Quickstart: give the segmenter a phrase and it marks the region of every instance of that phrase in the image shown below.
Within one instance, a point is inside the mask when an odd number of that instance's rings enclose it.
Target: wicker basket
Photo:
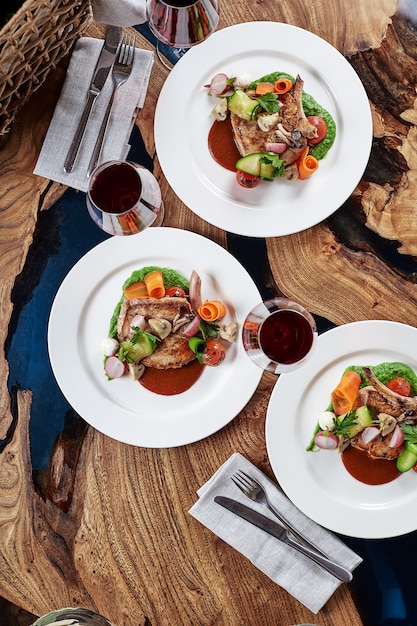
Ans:
[[[90,0],[26,0],[21,7],[0,32],[0,139],[8,132],[17,113],[36,89],[42,85],[49,73],[70,50],[73,43],[89,25],[92,19]]]

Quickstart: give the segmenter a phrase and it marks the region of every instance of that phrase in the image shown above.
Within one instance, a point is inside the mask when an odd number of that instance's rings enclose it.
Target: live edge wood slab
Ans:
[[[59,184],[37,177],[32,172],[65,75],[65,63],[61,64],[18,116],[9,137],[0,150],[0,423],[0,591],[1,595],[37,616],[62,606],[84,606],[97,610],[119,626],[209,625],[286,625],[310,621],[325,626],[362,625],[351,586],[342,585],[319,614],[315,616],[187,514],[198,489],[234,451],[239,451],[271,476],[265,445],[264,428],[266,408],[275,378],[265,374],[252,400],[232,423],[206,440],[175,449],[142,449],[112,441],[76,418],[55,444],[48,473],[35,483],[32,478],[29,433],[32,391],[18,388],[11,399],[7,389],[8,367],[3,350],[8,338],[13,286],[26,261],[40,211],[47,211],[66,190]],[[346,56],[361,78],[368,93],[374,120],[374,145],[365,176],[348,201],[327,221],[299,234],[267,240],[269,264],[278,290],[301,301],[312,311],[338,324],[364,319],[385,318],[417,325],[415,202],[417,182],[416,131],[417,36],[411,0],[400,3],[406,14],[397,12],[397,0],[317,0],[311,4],[302,0],[237,0],[222,3],[220,28],[244,21],[282,21],[308,29],[326,39]],[[159,167],[153,140],[153,113],[167,71],[156,59],[145,106],[137,121],[163,191],[167,209],[165,224],[204,234],[226,247],[226,233],[204,222],[183,205],[169,188]],[[103,37],[103,27],[92,25],[89,35]],[[138,46],[152,49],[149,43],[139,35]]]

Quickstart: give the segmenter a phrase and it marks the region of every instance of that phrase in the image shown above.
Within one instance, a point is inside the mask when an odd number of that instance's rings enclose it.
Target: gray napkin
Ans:
[[[101,23],[110,24],[123,27],[141,24],[146,21],[146,0],[91,0],[92,12],[96,22]]]
[[[351,571],[361,563],[362,559],[335,536],[308,518],[291,503],[278,486],[239,453],[235,453],[222,465],[208,482],[198,490],[199,499],[188,512],[222,539],[248,558],[254,565],[314,613],[319,611],[339,586],[341,582],[305,556],[230,512],[214,502],[214,496],[219,495],[227,496],[246,504],[274,520],[274,515],[263,506],[250,501],[231,480],[231,476],[238,470],[242,470],[253,477],[266,488],[273,504],[302,534],[331,558]]]
[[[94,69],[103,44],[102,40],[90,38],[79,38],[72,54],[65,81],[33,173],[85,192],[88,187],[87,171],[97,135],[113,88],[113,83],[110,72],[102,91],[95,101],[78,157],[72,172],[66,174],[63,168],[67,153],[86,102],[89,88]],[[115,98],[103,149],[103,160],[125,159],[129,150],[129,139],[138,110],[143,107],[153,63],[153,52],[136,49],[132,73],[126,82],[119,88]]]

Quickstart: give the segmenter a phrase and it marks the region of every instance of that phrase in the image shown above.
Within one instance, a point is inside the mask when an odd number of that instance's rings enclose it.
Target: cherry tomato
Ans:
[[[186,295],[185,290],[180,287],[176,286],[172,286],[172,287],[167,288],[165,292],[165,295],[169,297],[185,297]]]
[[[307,140],[310,145],[315,145],[321,141],[326,136],[327,132],[327,125],[323,117],[319,116],[307,116],[308,121],[316,127],[319,135],[315,138]]]
[[[258,186],[260,182],[260,178],[251,174],[249,174],[240,170],[236,170],[236,178],[239,185],[246,188],[253,188]]]
[[[215,340],[206,340],[206,349],[202,356],[202,361],[204,365],[211,366],[216,366],[220,364],[225,358],[226,354],[226,350],[224,346],[219,342]]]
[[[417,463],[415,463],[413,467],[413,469],[417,474]]]
[[[397,377],[388,382],[386,386],[392,391],[406,397],[410,396],[411,388],[410,384],[405,378]]]

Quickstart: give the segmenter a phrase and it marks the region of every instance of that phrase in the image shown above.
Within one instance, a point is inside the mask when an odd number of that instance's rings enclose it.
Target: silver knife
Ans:
[[[70,147],[64,165],[64,171],[68,173],[72,171],[78,154],[85,131],[95,100],[99,95],[106,81],[107,77],[114,62],[116,54],[122,35],[122,28],[114,26],[109,26],[106,35],[104,43],[94,71],[92,80],[89,89],[88,98],[81,118]]]
[[[277,521],[272,520],[253,509],[233,499],[221,496],[215,496],[214,501],[225,508],[276,538],[308,557],[328,571],[330,573],[343,582],[350,582],[353,578],[352,574],[349,570],[300,543],[290,537],[286,528]]]

